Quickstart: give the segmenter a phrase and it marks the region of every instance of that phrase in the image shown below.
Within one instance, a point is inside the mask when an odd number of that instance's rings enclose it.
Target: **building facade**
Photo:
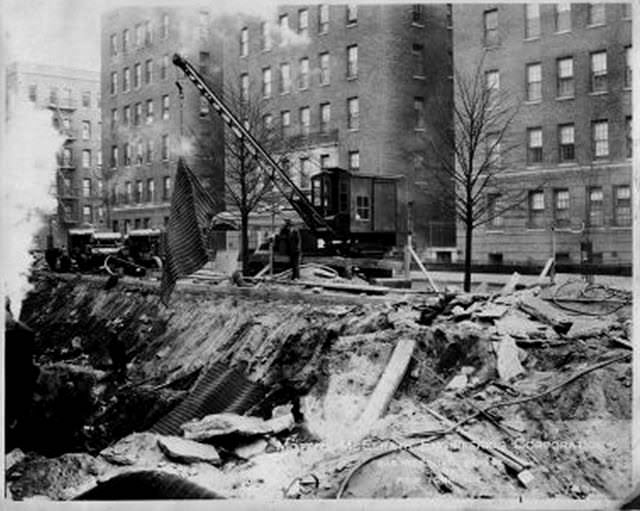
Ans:
[[[211,194],[220,197],[224,184],[222,124],[210,117],[197,91],[171,62],[173,54],[178,52],[195,63],[212,84],[222,83],[221,55],[222,46],[211,26],[210,12],[196,8],[117,8],[104,14],[102,19],[101,40],[102,62],[101,77],[103,130],[102,145],[104,157],[105,177],[108,181],[110,193],[109,222],[112,230],[127,233],[130,229],[147,228],[163,228],[168,220],[171,195],[178,158],[182,156]]]
[[[454,39],[454,64],[457,69],[471,69],[481,61],[486,81],[517,98],[519,110],[505,137],[517,147],[505,157],[504,187],[523,190],[522,203],[474,231],[473,260],[478,263],[541,263],[553,255],[557,262],[621,264],[631,262],[631,177],[632,173],[631,112],[631,51],[632,29],[630,4],[454,4],[453,9]],[[459,229],[459,248],[464,246],[464,229]],[[500,198],[487,196],[487,200],[500,202]]]
[[[97,229],[106,229],[106,207],[102,174],[100,98],[99,73],[85,70],[29,63],[13,63],[7,70],[7,94],[10,112],[14,101],[29,101],[39,108],[48,109],[52,112],[53,126],[64,135],[65,141],[58,157],[58,162],[55,194],[58,200],[58,214],[49,219],[48,232],[39,236],[38,245],[41,249],[46,247],[46,235],[52,236],[54,245],[59,246],[66,244],[66,234],[69,228],[90,225]]]
[[[410,223],[416,245],[419,249],[455,246],[454,224],[452,214],[433,204],[424,188],[429,186],[429,176],[419,175],[413,157],[416,147],[426,148],[430,133],[441,120],[429,114],[432,106],[451,94],[451,33],[447,5],[356,5],[280,5],[269,19],[242,17],[224,24],[225,44],[224,58],[225,84],[248,101],[257,101],[264,124],[276,126],[286,143],[286,162],[298,185],[305,191],[309,186],[309,177],[324,168],[337,166],[357,173],[402,176],[402,194],[412,205],[410,213],[405,211],[399,226],[401,245]]]

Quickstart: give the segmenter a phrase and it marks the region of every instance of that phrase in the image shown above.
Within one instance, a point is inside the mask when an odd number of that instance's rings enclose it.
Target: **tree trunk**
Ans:
[[[249,213],[243,210],[241,213],[241,240],[242,262],[242,271],[244,275],[248,275],[247,274],[249,266],[249,258],[248,235],[248,229]]]
[[[467,221],[465,227],[465,249],[464,272],[464,281],[463,288],[465,292],[470,292],[471,286],[471,263],[472,243],[473,227],[471,221]]]

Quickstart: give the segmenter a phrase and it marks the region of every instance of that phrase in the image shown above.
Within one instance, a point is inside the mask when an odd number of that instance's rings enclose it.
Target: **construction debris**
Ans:
[[[158,444],[163,453],[170,459],[183,463],[195,463],[202,462],[217,465],[221,464],[220,456],[214,446],[209,445],[189,440],[174,436],[163,436],[158,439]]]
[[[193,440],[210,440],[215,438],[234,434],[242,436],[255,436],[280,433],[292,429],[295,424],[295,420],[292,414],[282,415],[266,421],[257,417],[244,416],[228,413],[209,415],[200,420],[196,420],[183,424],[182,428],[185,438]]]
[[[501,381],[507,383],[519,375],[524,373],[524,369],[520,362],[519,357],[518,348],[513,338],[507,335],[499,341],[494,343],[494,348],[497,358],[497,370]]]

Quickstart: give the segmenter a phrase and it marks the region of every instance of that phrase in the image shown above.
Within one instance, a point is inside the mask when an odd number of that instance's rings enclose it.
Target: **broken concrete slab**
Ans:
[[[239,457],[245,459],[249,459],[265,452],[269,446],[269,442],[265,438],[261,438],[250,443],[240,446],[234,449],[234,453]]]
[[[514,272],[509,280],[502,289],[500,293],[503,296],[511,294],[516,290],[516,287],[519,281],[520,275],[518,272]]]
[[[242,436],[255,436],[280,433],[291,429],[295,426],[295,421],[292,414],[282,415],[266,421],[258,417],[248,416],[243,416],[231,413],[223,413],[217,414],[209,415],[200,420],[193,420],[182,425],[183,432],[186,439],[195,440],[207,440],[223,436],[234,434]]]
[[[143,432],[141,433],[134,433],[123,438],[113,445],[108,447],[100,452],[100,456],[115,465],[134,465],[155,466],[164,459],[164,455],[160,449],[157,442],[158,436],[152,433]]]
[[[505,315],[508,309],[507,305],[489,303],[479,307],[478,307],[473,311],[473,315],[477,318],[483,320],[495,320],[500,318]]]
[[[589,317],[578,317],[574,318],[572,326],[566,334],[568,338],[574,339],[598,337],[609,332],[612,329],[618,325],[618,321],[614,316],[610,315],[609,316]]]
[[[518,309],[509,309],[501,318],[497,319],[494,323],[496,330],[499,335],[509,335],[517,339],[522,339],[526,340],[537,339],[546,337],[546,333],[552,333],[555,338],[555,333],[546,325],[532,320],[528,314]]]
[[[187,464],[203,462],[217,465],[221,465],[221,459],[215,447],[211,445],[201,443],[185,439],[175,436],[160,436],[157,441],[160,448],[167,457],[172,460]]]
[[[468,383],[468,376],[465,374],[460,374],[452,378],[445,388],[448,390],[460,390],[466,387]]]
[[[532,317],[547,324],[551,325],[558,334],[565,335],[572,326],[573,322],[565,313],[556,307],[542,299],[532,295],[527,295],[522,297],[518,302],[518,307]]]
[[[513,338],[509,336],[504,336],[500,342],[494,342],[494,348],[496,352],[497,360],[497,370],[501,381],[508,382],[520,374],[524,373],[524,369],[520,363],[519,354],[519,350]]]

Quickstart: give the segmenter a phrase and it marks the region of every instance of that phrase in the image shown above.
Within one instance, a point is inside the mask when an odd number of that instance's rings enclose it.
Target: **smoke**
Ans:
[[[283,31],[281,35],[281,45],[287,47],[292,47],[306,45],[310,43],[310,39],[307,34],[302,35],[293,30],[289,26],[285,26]]]
[[[3,292],[11,301],[12,311],[15,317],[19,317],[22,301],[30,288],[28,277],[33,258],[30,252],[34,245],[34,237],[45,225],[46,215],[56,212],[57,203],[52,191],[55,185],[56,167],[56,154],[65,139],[52,127],[52,113],[44,110],[36,110],[32,103],[18,101],[9,115],[6,130],[6,151],[3,170],[0,176],[0,198],[2,217],[3,248],[0,264],[3,270]]]

